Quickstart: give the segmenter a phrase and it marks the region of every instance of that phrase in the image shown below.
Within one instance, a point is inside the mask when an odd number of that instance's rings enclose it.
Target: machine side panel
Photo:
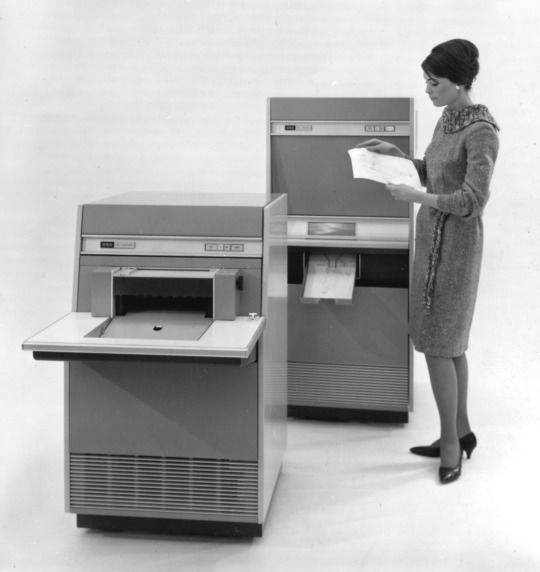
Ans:
[[[64,362],[63,366],[64,378],[64,388],[63,392],[64,408],[64,468],[64,510],[69,513],[69,493],[70,487],[69,464],[69,386],[70,366],[70,362]]]
[[[409,405],[409,411],[414,411],[414,348],[412,340],[408,335],[409,354],[408,365],[408,383]],[[414,204],[410,203],[410,210],[409,241],[409,284],[412,284],[412,277],[414,256],[415,240],[415,209]],[[408,324],[410,320],[411,299],[412,289],[409,287],[408,308]]]
[[[301,285],[289,285],[289,405],[392,411],[408,411],[409,394],[408,371],[409,362],[408,319],[408,293],[406,288],[383,288],[355,287],[354,302],[351,306],[338,306],[331,300],[322,300],[317,304],[303,304],[298,302],[301,292]]]
[[[70,454],[144,455],[170,457],[224,459],[255,461],[257,457],[257,437],[255,431],[248,429],[256,427],[257,411],[257,363],[243,366],[207,363],[150,362],[141,360],[134,362],[72,362],[70,366],[70,424]]]
[[[288,196],[288,215],[315,216],[330,216],[397,217],[407,218],[409,214],[409,205],[394,199],[381,183],[360,179],[354,179],[348,150],[369,139],[369,136],[310,136],[272,136],[271,144],[272,152],[271,176],[273,192],[286,192]],[[407,137],[393,137],[391,142],[401,148],[403,152],[409,153],[409,141]]]
[[[181,206],[161,205],[112,205],[90,204],[83,206],[82,233],[87,234],[105,235],[109,234],[122,235],[173,236],[213,236],[260,237],[262,233],[262,209],[258,207],[241,207],[207,206],[203,207],[188,205]]]
[[[64,392],[63,390],[64,408],[64,502],[65,512],[69,511],[69,489],[70,485],[69,468],[69,390],[70,362],[64,362],[63,370]],[[71,307],[72,311],[76,311],[79,294],[80,260],[82,225],[82,214],[83,208],[80,204],[77,209],[76,226],[73,275]]]
[[[322,118],[327,121],[410,121],[410,98],[301,98],[270,98],[270,120],[312,121]]]
[[[262,313],[267,321],[260,344],[260,368],[259,424],[260,432],[259,441],[261,469],[259,477],[262,489],[262,495],[260,509],[260,518],[265,519],[280,471],[286,444],[287,398],[287,213],[286,195],[274,195],[274,199],[265,209],[264,222],[262,300]]]
[[[353,297],[354,303],[349,306],[336,305],[333,300],[325,300],[315,304],[298,303],[302,295],[302,285],[289,285],[290,302],[289,307],[290,316],[289,325],[289,360],[295,362],[361,364],[397,366],[407,366],[409,349],[407,332],[408,328],[408,291],[404,288],[373,288],[355,287]]]

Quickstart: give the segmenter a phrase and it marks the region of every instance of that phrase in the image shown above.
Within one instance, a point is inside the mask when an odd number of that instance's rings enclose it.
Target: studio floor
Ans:
[[[288,424],[288,445],[282,471],[262,538],[240,540],[100,532],[75,528],[75,516],[63,512],[62,386],[57,365],[30,363],[30,356],[26,366],[33,370],[37,364],[49,387],[34,385],[33,398],[44,405],[25,418],[19,411],[3,421],[18,429],[18,440],[2,435],[2,505],[0,539],[0,570],[36,571],[105,571],[130,570],[245,571],[409,571],[526,572],[540,569],[540,548],[536,523],[540,508],[538,489],[539,467],[536,442],[539,432],[537,392],[533,383],[525,384],[519,397],[504,382],[497,383],[487,399],[479,388],[471,390],[471,406],[479,445],[470,460],[464,460],[462,479],[444,487],[437,482],[438,461],[412,456],[407,449],[437,436],[437,418],[426,374],[421,365],[416,368],[415,407],[408,424],[401,425],[348,422],[326,422],[291,419]]]

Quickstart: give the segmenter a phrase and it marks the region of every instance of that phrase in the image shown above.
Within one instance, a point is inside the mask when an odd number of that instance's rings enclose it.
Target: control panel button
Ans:
[[[100,249],[136,249],[136,241],[130,240],[100,240]]]
[[[115,248],[122,249],[135,249],[136,247],[136,242],[134,241],[118,240],[120,241],[115,241]]]
[[[236,253],[245,251],[245,245],[242,243],[229,243],[211,242],[207,242],[204,247],[206,252],[236,252]]]
[[[388,132],[388,133],[397,131],[396,130],[396,126],[394,125],[375,124],[371,124],[369,125],[365,125],[363,129],[367,132],[375,132],[379,133],[384,132]]]

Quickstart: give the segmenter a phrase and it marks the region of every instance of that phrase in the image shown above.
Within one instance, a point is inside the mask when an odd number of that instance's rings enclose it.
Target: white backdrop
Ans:
[[[0,0],[0,143],[1,241],[0,336],[1,377],[0,442],[3,461],[0,491],[40,464],[35,447],[45,456],[59,453],[62,425],[62,369],[60,364],[34,363],[20,348],[22,340],[70,310],[77,204],[126,191],[266,191],[266,97],[271,96],[414,96],[418,113],[417,155],[422,155],[440,112],[426,98],[420,63],[436,43],[455,37],[471,39],[480,49],[481,72],[472,92],[475,102],[486,103],[501,125],[501,149],[492,187],[492,198],[485,213],[486,243],[481,287],[471,342],[471,370],[483,378],[485,386],[472,391],[480,417],[493,415],[483,403],[491,383],[510,397],[519,392],[524,400],[539,400],[536,375],[540,367],[539,303],[540,251],[539,147],[540,55],[537,0],[295,0],[24,0]],[[509,400],[507,409],[499,412],[508,424],[519,418],[519,400]]]

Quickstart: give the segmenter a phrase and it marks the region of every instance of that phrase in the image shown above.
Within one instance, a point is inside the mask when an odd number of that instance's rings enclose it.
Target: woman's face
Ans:
[[[424,78],[426,82],[426,92],[434,105],[438,107],[447,106],[451,108],[459,102],[461,93],[455,84],[446,78],[442,78],[424,73]]]

